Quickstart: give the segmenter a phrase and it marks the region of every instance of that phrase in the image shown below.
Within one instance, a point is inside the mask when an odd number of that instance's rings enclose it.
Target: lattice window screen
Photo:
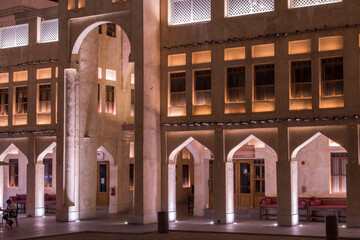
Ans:
[[[228,0],[227,6],[228,8],[228,17],[238,16],[243,15],[258,13],[274,11],[274,0]]]
[[[334,3],[338,2],[342,2],[342,0],[291,0],[290,3],[290,8],[294,8],[310,6],[324,4]]]
[[[0,28],[0,48],[6,48],[29,45],[28,44],[29,40],[29,25],[27,24],[22,24],[24,25],[20,25],[7,27]]]
[[[204,21],[211,20],[211,0],[172,0],[171,3],[171,23],[172,25],[183,24],[187,23]]]
[[[53,42],[58,41],[59,36],[58,32],[58,19],[54,19],[52,20],[42,21],[41,24],[41,40],[40,38],[41,43]]]

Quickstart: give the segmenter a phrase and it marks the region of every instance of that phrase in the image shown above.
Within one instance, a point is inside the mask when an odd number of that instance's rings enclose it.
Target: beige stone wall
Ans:
[[[313,196],[318,197],[346,197],[346,194],[331,194],[330,190],[331,188],[331,153],[340,152],[346,152],[345,148],[339,147],[335,147],[329,146],[329,138],[323,135],[321,135],[300,150],[296,158],[298,165],[298,179],[299,197],[309,197]],[[301,191],[303,186],[307,188],[305,192]],[[304,165],[302,164],[304,161]]]

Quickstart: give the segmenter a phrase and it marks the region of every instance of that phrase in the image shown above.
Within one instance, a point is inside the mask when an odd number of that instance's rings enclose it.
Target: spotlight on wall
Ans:
[[[354,118],[357,119],[360,117],[358,115],[354,115]]]
[[[90,140],[90,136],[87,134],[85,134],[83,139],[86,140]]]
[[[322,117],[321,120],[326,121],[329,119],[326,117]]]
[[[293,120],[290,118],[286,118],[286,122],[287,121],[289,122]]]
[[[250,120],[250,123],[254,124],[258,123],[254,120]]]

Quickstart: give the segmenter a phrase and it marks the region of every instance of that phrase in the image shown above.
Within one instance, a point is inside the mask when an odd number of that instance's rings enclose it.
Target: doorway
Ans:
[[[97,192],[96,205],[99,206],[109,206],[109,162],[105,161],[103,161],[97,163]]]
[[[258,208],[261,200],[265,195],[265,170],[264,159],[234,159],[234,197],[234,205],[235,209],[249,209]]]

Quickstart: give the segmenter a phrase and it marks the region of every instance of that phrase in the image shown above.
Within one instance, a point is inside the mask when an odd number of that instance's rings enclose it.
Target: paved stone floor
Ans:
[[[237,224],[223,225],[213,224],[210,219],[191,217],[183,217],[177,222],[170,223],[170,228],[171,232],[168,234],[157,234],[157,224],[141,225],[130,225],[126,224],[127,219],[126,214],[111,215],[103,214],[98,214],[97,219],[77,222],[56,222],[54,216],[52,215],[41,218],[29,218],[19,214],[19,226],[8,229],[4,227],[0,227],[0,239],[65,239],[87,239],[91,240],[122,239],[136,240],[145,239],[173,240],[182,239],[191,240],[204,239],[208,240],[217,239],[225,239],[229,240],[242,239],[247,239],[251,240],[260,239],[270,240],[281,239],[294,239],[301,240],[324,239],[325,235],[325,225],[323,222],[313,223],[301,222],[301,225],[294,227],[277,227],[275,221],[267,220],[241,219],[237,220]],[[360,239],[360,228],[356,229],[344,228],[344,224],[340,222],[339,227],[340,238],[345,239]]]

